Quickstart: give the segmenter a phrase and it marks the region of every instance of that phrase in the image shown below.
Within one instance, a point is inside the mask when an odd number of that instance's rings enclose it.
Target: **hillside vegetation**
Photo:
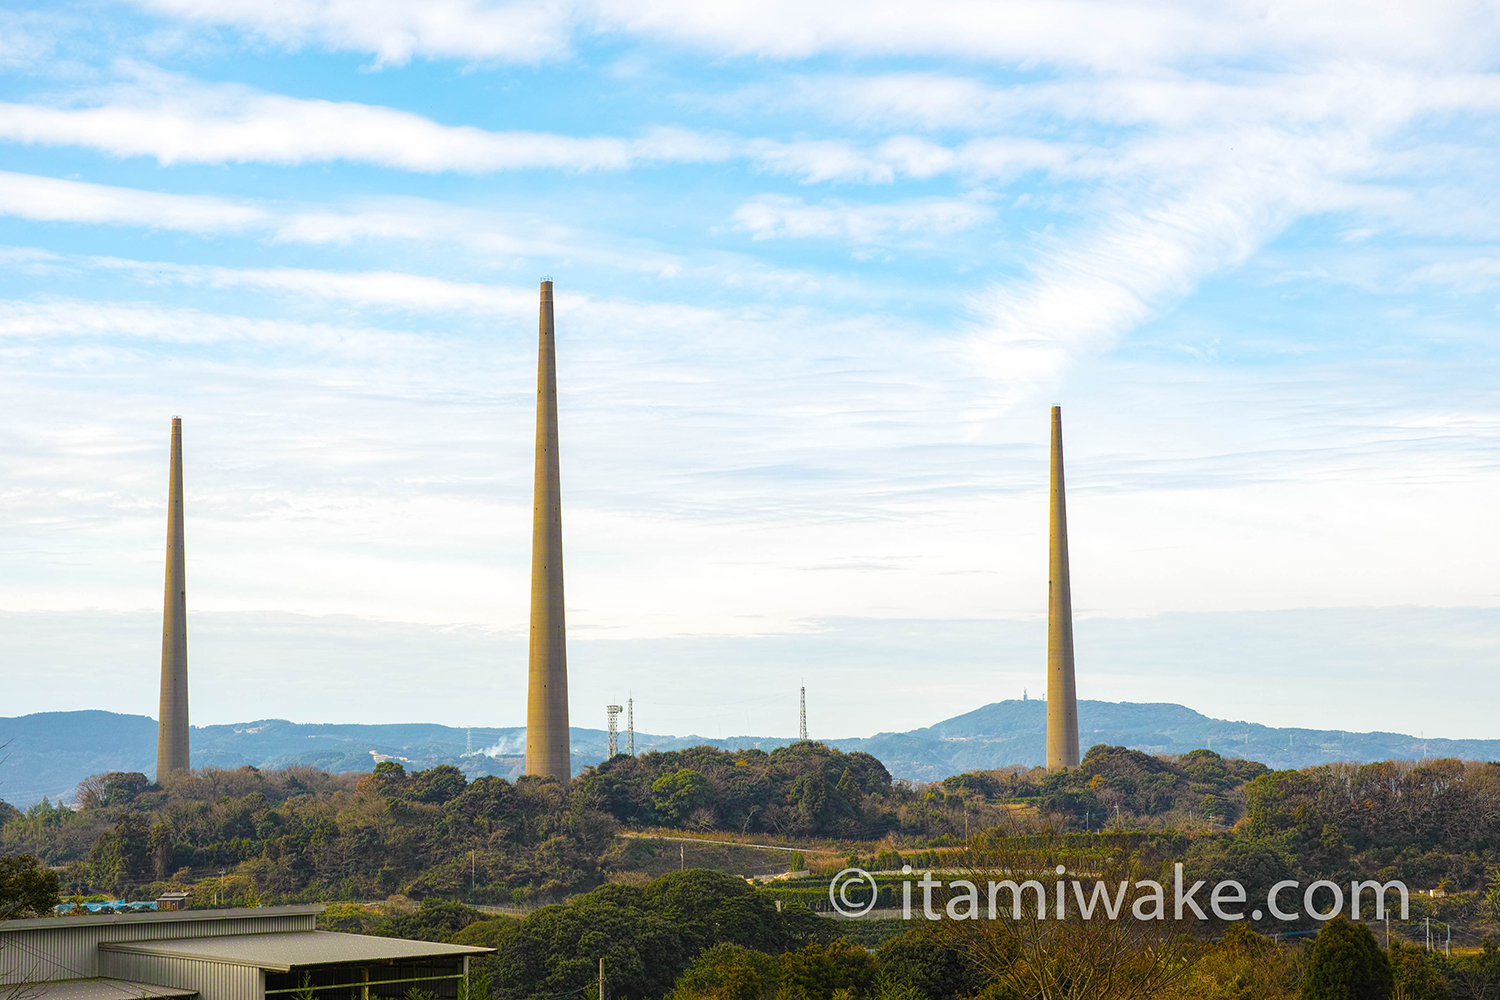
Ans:
[[[66,890],[137,895],[227,875],[220,897],[265,900],[382,899],[390,895],[438,896],[488,904],[545,901],[592,888],[621,872],[653,870],[641,862],[646,845],[616,836],[623,830],[646,829],[777,840],[876,863],[927,849],[954,848],[982,830],[1152,832],[1191,862],[1214,872],[1245,869],[1297,878],[1402,878],[1416,887],[1445,886],[1448,904],[1476,917],[1500,848],[1500,765],[1452,760],[1321,767],[1280,772],[1204,750],[1166,759],[1119,747],[1095,746],[1075,771],[1049,774],[1039,768],[973,772],[925,786],[894,780],[876,758],[805,741],[771,751],[728,752],[709,747],[613,758],[564,785],[548,779],[482,777],[472,781],[451,765],[410,773],[391,761],[362,776],[309,770],[206,769],[156,785],[134,771],[95,776],[80,786],[78,810],[41,803],[24,812],[0,810],[0,851],[30,855],[60,869]]]
[[[1259,998],[1306,996],[1352,962],[1373,976],[1370,996],[1437,999],[1500,996],[1500,764],[1451,760],[1324,766],[1283,772],[1204,750],[1164,757],[1101,744],[1068,773],[1021,768],[969,772],[927,786],[894,779],[875,757],[804,741],[767,752],[728,752],[708,746],[614,758],[566,783],[536,778],[469,777],[447,764],[412,772],[387,761],[370,773],[334,775],[306,768],[201,770],[154,784],[138,771],[97,774],[78,787],[76,809],[42,803],[23,811],[0,806],[0,852],[28,912],[45,912],[54,873],[63,897],[149,898],[167,889],[189,889],[194,907],[328,901],[327,928],[491,945],[469,1000],[587,994],[602,956],[623,1000],[1025,1000],[1067,996]],[[880,906],[899,907],[901,866],[944,872],[1031,872],[1048,882],[1055,866],[1109,878],[1170,880],[1179,861],[1190,879],[1239,880],[1254,898],[1282,880],[1399,879],[1436,895],[1413,895],[1411,920],[1391,920],[1392,947],[1379,949],[1362,925],[1210,921],[1157,928],[1136,922],[1001,921],[974,923],[827,920],[829,875],[847,865],[877,872]],[[1449,959],[1418,949],[1429,919],[1465,953]],[[741,875],[807,867],[814,871],[754,888]],[[1276,945],[1256,932],[1281,935],[1318,933],[1318,947]],[[1073,988],[1100,980],[1117,984],[1101,994]]]

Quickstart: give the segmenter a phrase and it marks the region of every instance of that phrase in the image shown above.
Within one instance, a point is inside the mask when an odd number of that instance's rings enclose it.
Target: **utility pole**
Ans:
[[[599,960],[599,977],[598,986],[599,1000],[606,1000],[606,985],[604,963],[604,959],[602,955]]]

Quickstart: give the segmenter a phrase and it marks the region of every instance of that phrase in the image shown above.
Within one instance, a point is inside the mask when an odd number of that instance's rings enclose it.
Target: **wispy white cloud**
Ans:
[[[802,199],[765,194],[741,205],[734,213],[735,224],[758,240],[777,238],[833,238],[859,244],[879,242],[898,236],[915,237],[949,234],[984,223],[994,216],[993,208],[980,199],[929,198],[890,203],[858,204],[830,200],[811,206]]]
[[[149,156],[164,164],[261,162],[291,165],[346,160],[416,171],[486,172],[509,169],[619,170],[642,164],[712,162],[735,155],[735,145],[724,139],[673,128],[654,128],[638,138],[579,137],[533,132],[492,132],[469,126],[448,126],[406,111],[360,103],[291,98],[235,84],[210,84],[142,66],[131,66],[129,82],[83,95],[70,105],[0,104],[0,139],[23,143],[87,146],[117,156]]]
[[[741,160],[766,173],[789,176],[808,184],[831,181],[888,184],[900,177],[926,179],[945,174],[1004,179],[1028,170],[1060,168],[1077,155],[1077,150],[1029,138],[984,138],[948,148],[924,138],[898,135],[870,146],[842,139],[785,141],[657,126],[634,138],[572,136],[537,132],[493,132],[465,125],[445,125],[409,111],[358,103],[294,98],[235,84],[212,84],[140,65],[128,65],[126,82],[76,93],[59,103],[0,103],[0,140],[26,144],[79,146],[122,157],[147,156],[164,165],[191,163],[266,163],[286,165],[348,161],[419,172],[486,173],[505,170],[619,171],[660,164],[699,164]]]
[[[763,139],[748,140],[744,145],[756,168],[767,173],[790,176],[808,184],[835,181],[888,185],[900,179],[925,180],[944,175],[977,180],[1007,180],[1031,170],[1058,170],[1077,157],[1079,151],[1062,144],[1022,138],[983,138],[949,147],[918,136],[897,135],[870,146],[847,140],[783,142]]]
[[[372,53],[383,64],[401,64],[415,56],[533,63],[566,55],[577,19],[571,4],[554,1],[541,3],[441,0],[413,5],[393,0],[354,3],[349,0],[272,0],[268,4],[250,0],[147,0],[140,6],[182,19],[243,28],[278,44]]]
[[[123,344],[135,342],[187,345],[235,344],[388,357],[397,352],[416,350],[424,341],[408,334],[370,327],[247,317],[188,308],[173,308],[125,303],[103,303],[66,299],[12,300],[0,299],[0,339],[92,339]]]
[[[1448,285],[1461,292],[1470,293],[1483,292],[1500,285],[1500,257],[1482,256],[1468,259],[1435,263],[1418,268],[1412,275],[1413,280],[1420,283]]]
[[[789,74],[721,94],[683,95],[682,101],[733,113],[770,108],[813,115],[823,120],[882,129],[1012,131],[1033,142],[1047,130],[1071,136],[1078,125],[1151,126],[1174,129],[1233,128],[1247,121],[1266,121],[1289,127],[1340,117],[1356,106],[1368,117],[1404,121],[1416,110],[1430,112],[1493,111],[1500,107],[1500,77],[1460,66],[1412,67],[1342,60],[1293,70],[1247,69],[1208,76],[1166,69],[1098,76],[1071,74],[1061,78],[997,85],[980,78],[939,71],[865,74]],[[1130,140],[1130,134],[1112,138],[1096,132],[1089,137]]]
[[[273,242],[333,247],[363,241],[459,245],[492,259],[566,256],[607,263],[637,272],[672,273],[682,269],[681,257],[598,233],[586,233],[544,217],[464,208],[420,198],[401,197],[367,198],[336,207],[162,192],[0,171],[0,214],[33,221],[125,226],[199,234],[240,234]]]
[[[598,31],[680,45],[716,54],[798,59],[831,52],[865,56],[922,55],[1107,69],[1157,66],[1187,59],[1277,55],[1286,61],[1335,55],[1391,62],[1445,61],[1476,63],[1487,59],[1500,28],[1493,10],[1457,0],[1415,6],[1382,0],[1301,4],[1293,15],[1267,17],[1264,8],[1244,1],[1211,7],[1167,0],[1112,3],[1101,0],[975,2],[971,0],[941,0],[918,7],[896,0],[863,3],[856,17],[838,0],[736,2],[705,5],[677,0],[590,0],[524,5],[466,0],[435,0],[415,6],[394,0],[265,0],[138,0],[142,7],[184,20],[237,27],[280,44],[370,52],[383,62],[400,63],[414,57],[535,62],[566,55],[579,35]]]
[[[8,8],[0,10],[0,68],[25,67],[37,64],[53,48],[50,27],[45,16],[34,12],[25,12]]]
[[[10,172],[0,171],[0,214],[36,221],[140,226],[195,233],[241,231],[266,227],[272,221],[268,213],[259,207],[219,197],[160,193]]]

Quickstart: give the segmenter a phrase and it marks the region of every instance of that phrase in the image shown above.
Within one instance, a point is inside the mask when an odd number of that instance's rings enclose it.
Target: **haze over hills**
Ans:
[[[432,724],[298,724],[279,719],[193,728],[192,766],[280,768],[299,764],[333,772],[370,771],[377,759],[399,758],[410,770],[453,763],[472,777],[490,773],[512,779],[522,771],[525,727],[464,729]],[[1212,719],[1177,704],[1079,701],[1081,747],[1102,743],[1129,747],[1155,754],[1178,754],[1201,748],[1260,761],[1274,768],[1294,768],[1329,762],[1436,757],[1500,760],[1500,740],[1450,740],[1381,732],[1361,733],[1268,727],[1253,723]],[[0,720],[0,797],[23,809],[43,799],[68,800],[79,781],[91,774],[114,770],[154,772],[157,726],[153,718],[94,710],[35,714]],[[897,777],[928,781],[971,770],[1043,763],[1045,755],[1045,701],[1010,700],[994,703],[923,729],[858,738],[822,740],[842,750],[871,752]],[[724,749],[757,748],[768,750],[793,742],[791,738],[744,736],[713,738],[636,733],[636,752],[677,749],[706,744]],[[607,733],[601,729],[571,729],[574,770],[601,762],[607,750]]]

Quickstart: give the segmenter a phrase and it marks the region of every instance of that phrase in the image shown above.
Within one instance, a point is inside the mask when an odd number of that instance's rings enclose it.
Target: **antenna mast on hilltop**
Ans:
[[[634,756],[635,752],[633,713],[633,697],[627,699],[627,754]]]
[[[808,735],[806,711],[805,684],[800,689],[800,707],[799,738],[802,742],[808,740]]]
[[[606,706],[608,721],[608,750],[607,759],[611,759],[618,754],[618,715],[624,710],[621,706],[612,704]]]

